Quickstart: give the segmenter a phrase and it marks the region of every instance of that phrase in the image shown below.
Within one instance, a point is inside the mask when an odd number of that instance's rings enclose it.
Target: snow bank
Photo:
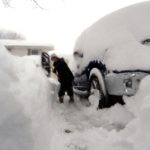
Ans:
[[[57,92],[53,92],[59,90],[54,85],[58,84],[55,80],[51,79],[52,88],[47,79],[40,67],[36,65],[39,58],[33,60],[27,57],[21,58],[15,57],[11,55],[1,45],[0,58],[1,67],[0,72],[0,78],[1,82],[0,89],[0,149],[3,150],[44,150],[87,150],[97,150],[101,149],[106,150],[149,150],[150,146],[149,142],[150,138],[149,132],[150,128],[150,119],[149,115],[150,111],[150,102],[149,100],[150,96],[149,92],[150,86],[150,77],[148,76],[141,82],[140,87],[137,93],[134,97],[125,97],[126,105],[122,106],[118,104],[108,109],[97,111],[91,107],[85,107],[81,102],[76,100],[75,104],[70,104],[65,100],[65,104],[59,104],[55,101],[56,99]],[[71,131],[66,134],[65,130]]]
[[[51,87],[46,76],[44,74],[40,67],[36,67],[34,59],[25,58],[21,58],[15,57],[8,53],[4,47],[0,44],[0,66],[1,64],[0,73],[0,83],[1,81],[0,88],[0,149],[3,150],[44,150],[50,150],[50,142],[51,134],[49,118],[50,118],[50,113],[51,104],[50,106],[51,96]]]
[[[0,150],[80,150],[131,150],[150,150],[150,136],[149,132],[150,128],[150,119],[149,115],[150,111],[150,95],[149,91],[150,87],[150,77],[148,76],[141,82],[140,87],[137,93],[134,97],[125,97],[126,105],[122,106],[118,104],[108,109],[97,111],[91,107],[83,106],[81,101],[76,101],[75,104],[69,104],[65,99],[65,104],[59,104],[55,101],[58,88],[53,86],[56,84],[55,80],[50,79],[52,86],[37,63],[39,58],[33,60],[28,57],[20,58],[12,56],[6,51],[4,47],[0,45],[0,96]],[[112,19],[107,24],[103,23],[99,26],[106,26],[106,30],[99,29],[103,37],[100,38],[101,43],[94,40],[97,36],[96,32],[89,28],[88,32],[94,33],[92,38],[88,37],[87,41],[96,41],[83,46],[87,46],[88,50],[97,55],[97,51],[100,52],[96,45],[102,46],[102,51],[107,49],[104,60],[111,69],[116,65],[118,69],[129,67],[134,68],[138,66],[137,65],[145,69],[149,67],[148,52],[149,48],[140,44],[139,41],[148,36],[149,26],[148,16],[147,15],[149,11],[149,2],[141,4],[144,9],[141,9],[140,5],[134,6],[133,9],[129,9],[134,15],[130,17],[121,18],[126,15],[126,8],[121,12],[119,16],[114,13],[113,23],[112,27]],[[135,10],[139,10],[136,16],[145,16],[144,18],[140,17],[135,17]],[[127,57],[129,61],[133,60],[128,67],[126,62]],[[139,57],[143,59],[137,64],[136,58]],[[124,26],[127,20],[132,24]],[[143,27],[140,23],[141,22],[146,25],[148,28]],[[109,15],[108,17],[101,19],[104,20],[109,20]],[[139,22],[135,26],[134,22],[135,20]],[[111,35],[109,39],[105,33]],[[121,29],[116,27],[121,24]],[[109,27],[114,28],[114,30],[109,30]],[[92,51],[95,44],[95,52]],[[127,56],[121,57],[119,56],[127,54]],[[71,132],[65,133],[66,129]],[[115,34],[119,29],[120,33]],[[123,37],[119,36],[124,32]],[[86,55],[87,58],[93,55]],[[117,24],[117,20],[119,20],[120,24]],[[125,60],[121,63],[120,65],[120,60]],[[113,34],[115,38],[111,38]],[[144,54],[140,52],[144,50]],[[113,45],[114,41],[117,44]],[[110,43],[109,47],[106,46]],[[86,40],[84,37],[82,40]],[[131,54],[133,55],[131,60]]]
[[[66,128],[71,130],[71,133],[64,133],[63,130],[57,129],[57,133],[53,137],[52,143],[53,149],[57,150],[61,149],[68,150],[100,150],[98,149],[109,150],[149,150],[150,148],[150,143],[149,145],[150,137],[149,133],[150,127],[150,115],[149,117],[150,109],[150,96],[149,92],[150,86],[150,76],[147,76],[141,83],[140,88],[137,94],[133,97],[125,97],[126,105],[122,106],[118,104],[108,109],[104,109],[99,111],[94,110],[90,107],[86,108],[76,105],[75,107],[69,106],[64,106],[64,110],[62,110],[65,114],[68,108],[68,112],[65,116],[66,123],[68,123],[68,127],[63,123],[61,124],[62,128]],[[60,145],[60,146],[56,144],[56,139]],[[76,112],[72,110],[76,108]]]
[[[142,45],[142,41],[150,37],[150,27],[149,29],[150,23],[149,19],[150,9],[150,2],[144,2],[124,8],[104,17],[91,26],[83,32],[77,40],[75,46],[74,51],[80,51],[84,53],[83,61],[80,67],[83,67],[88,64],[90,60],[99,59],[103,61],[106,65],[108,69],[112,70],[116,69],[120,70],[127,69],[148,69],[149,71],[150,65],[150,61],[148,58],[150,55],[150,49],[147,45]]]

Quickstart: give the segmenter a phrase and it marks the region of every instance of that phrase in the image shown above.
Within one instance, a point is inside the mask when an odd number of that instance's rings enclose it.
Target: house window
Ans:
[[[39,51],[37,50],[32,50],[32,55],[38,55],[39,53]]]
[[[10,53],[12,50],[11,48],[7,48]]]
[[[28,49],[28,55],[38,55],[39,54],[39,50],[32,49]]]

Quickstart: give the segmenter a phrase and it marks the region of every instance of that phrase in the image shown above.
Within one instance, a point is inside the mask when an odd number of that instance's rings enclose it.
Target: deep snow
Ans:
[[[129,98],[125,97],[126,105],[122,106],[118,104],[110,108],[97,111],[94,107],[94,103],[91,107],[86,107],[86,101],[76,99],[75,104],[69,104],[67,95],[64,104],[59,104],[57,98],[57,93],[59,84],[56,80],[47,78],[38,63],[40,59],[38,58],[33,59],[29,57],[20,58],[10,55],[1,45],[0,58],[0,65],[1,63],[0,75],[1,79],[0,90],[0,150],[7,150],[49,150],[100,150],[98,149],[109,150],[115,149],[122,150],[149,150],[150,146],[149,142],[150,138],[149,132],[150,128],[150,120],[149,115],[150,111],[149,90],[150,77],[146,77],[142,82],[138,93],[133,97]],[[97,99],[96,95],[90,98]]]
[[[5,48],[1,45],[0,46],[0,101],[0,150],[100,150],[98,149],[107,150],[150,150],[150,136],[149,132],[150,128],[150,96],[149,92],[150,86],[150,76],[148,76],[142,80],[138,91],[136,95],[131,97],[124,97],[126,105],[122,106],[117,104],[110,108],[97,111],[94,103],[89,108],[87,101],[83,99],[79,100],[77,97],[74,104],[68,104],[68,98],[66,95],[64,104],[58,104],[57,93],[60,84],[54,79],[48,79],[44,73],[44,71],[40,66],[40,57],[23,57],[21,58],[13,56],[7,52]],[[88,99],[97,101],[97,97],[96,94]],[[114,51],[115,53],[116,47]]]
[[[40,67],[36,67],[33,60],[25,58],[24,59],[12,56],[6,51],[4,47],[0,46],[0,63],[1,67],[0,72],[0,83],[1,81],[0,88],[0,128],[0,149],[3,150],[26,150],[26,149],[30,150],[50,149],[50,139],[51,135],[49,117],[49,110],[50,104],[49,106],[50,96],[50,86],[47,82],[47,78],[42,72]]]

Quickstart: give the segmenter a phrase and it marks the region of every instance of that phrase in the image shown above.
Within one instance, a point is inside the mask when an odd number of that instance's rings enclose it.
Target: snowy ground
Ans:
[[[104,109],[99,111],[95,111],[94,107],[86,107],[85,102],[76,100],[75,104],[68,104],[68,98],[66,97],[64,105],[57,103],[56,98],[53,99],[52,104],[52,116],[51,120],[54,124],[54,132],[53,137],[51,143],[51,149],[58,150],[62,149],[69,150],[97,150],[101,149],[106,150],[112,150],[116,149],[121,150],[136,150],[140,149],[149,150],[150,146],[149,143],[150,137],[148,132],[150,127],[149,124],[150,120],[149,115],[150,108],[149,101],[149,87],[148,83],[150,83],[150,77],[147,77],[142,83],[139,91],[136,96],[129,98],[125,98],[126,103],[125,107],[118,104],[108,109]],[[70,133],[65,133],[68,131]]]
[[[65,104],[59,104],[57,98],[58,82],[52,79],[48,79],[39,65],[37,65],[39,58],[34,59],[29,57],[20,58],[10,55],[1,45],[0,58],[0,83],[0,150],[75,150],[100,150],[98,149],[107,150],[150,150],[150,143],[149,145],[150,137],[149,133],[150,127],[150,119],[149,115],[150,111],[150,96],[149,92],[150,86],[150,76],[144,79],[141,84],[138,92],[134,97],[126,98],[125,96],[126,105],[122,106],[118,104],[108,109],[104,109],[98,111],[94,109],[94,105],[88,108],[84,100],[80,101],[77,98],[74,104],[68,104],[68,97],[65,98]],[[96,99],[96,96],[91,98]]]
[[[149,135],[150,127],[150,78],[148,75],[141,83],[139,89],[136,95],[132,97],[124,97],[126,105],[122,106],[118,104],[110,108],[97,111],[94,106],[88,107],[85,100],[80,101],[76,98],[74,104],[69,104],[66,96],[64,104],[58,103],[57,96],[58,87],[59,85],[56,80],[47,78],[39,64],[40,60],[39,58],[27,57],[20,58],[10,55],[3,46],[0,45],[0,113],[0,150],[101,150],[150,150],[150,133]],[[144,62],[149,61],[149,55],[143,56]],[[94,94],[90,99],[96,100],[98,98]],[[143,25],[147,25],[149,30],[149,23],[143,23]],[[149,54],[149,49],[146,47],[147,54]],[[144,63],[140,64],[144,66]]]

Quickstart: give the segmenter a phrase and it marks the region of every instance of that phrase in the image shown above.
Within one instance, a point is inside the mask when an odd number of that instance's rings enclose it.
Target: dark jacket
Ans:
[[[59,59],[55,62],[54,62],[53,66],[54,66],[53,72],[56,73],[57,73],[59,82],[63,84],[72,84],[72,82],[74,78],[74,77],[71,71],[66,63],[63,58],[57,58]]]

